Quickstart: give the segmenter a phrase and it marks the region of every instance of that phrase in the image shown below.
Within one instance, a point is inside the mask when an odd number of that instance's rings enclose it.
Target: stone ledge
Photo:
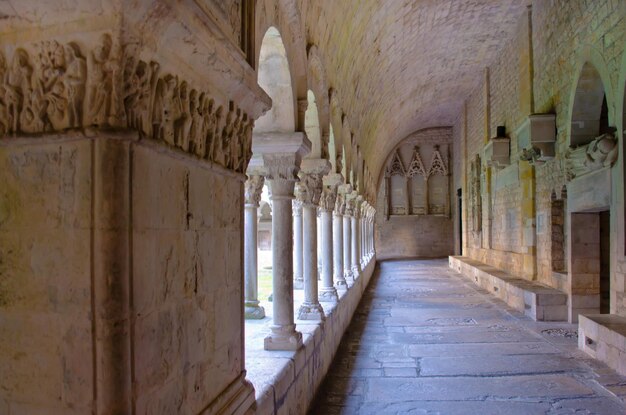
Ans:
[[[579,335],[578,340],[580,349],[591,356],[605,363],[610,367],[622,375],[626,375],[626,317],[619,316],[614,314],[597,314],[585,315],[581,314],[579,317]]]
[[[256,392],[256,414],[287,413],[305,413],[314,397],[331,364],[344,332],[347,328],[365,290],[374,272],[376,261],[374,256],[363,270],[360,276],[348,290],[339,290],[339,303],[322,303],[326,317],[324,323],[296,320],[296,329],[303,334],[303,347],[296,351],[270,351],[262,350],[260,345],[246,344],[246,367],[249,379],[254,385]]]
[[[449,256],[449,266],[475,283],[504,301],[510,306],[522,312],[529,317],[536,321],[567,321],[567,295],[560,291],[537,282],[525,280],[511,275],[504,271],[467,257]]]

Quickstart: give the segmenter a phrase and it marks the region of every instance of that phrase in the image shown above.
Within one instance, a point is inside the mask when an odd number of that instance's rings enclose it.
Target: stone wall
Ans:
[[[103,2],[86,0],[69,5],[22,2],[3,16],[0,40],[0,249],[0,413],[208,413],[246,411],[254,402],[254,388],[245,380],[243,344],[243,179],[251,153],[252,124],[270,105],[270,99],[259,87],[243,46],[242,2]]]
[[[621,112],[623,96],[624,50],[626,43],[626,8],[623,3],[606,0],[590,2],[576,1],[534,2],[531,10],[520,14],[513,39],[503,46],[496,60],[486,69],[483,80],[466,101],[464,109],[455,122],[454,133],[465,147],[462,172],[454,181],[464,182],[465,227],[464,232],[464,254],[530,280],[537,280],[570,293],[574,276],[565,274],[567,266],[559,267],[560,258],[552,258],[552,253],[568,257],[567,247],[569,211],[562,217],[553,214],[553,200],[560,201],[571,212],[580,193],[572,194],[564,167],[564,157],[569,146],[569,127],[575,87],[584,62],[593,63],[603,79],[609,111],[609,125],[617,127],[619,138],[624,127]],[[623,249],[623,184],[623,169],[621,159],[611,170],[610,187],[611,233],[612,313],[626,314],[626,304],[624,300],[625,261]],[[545,163],[531,164],[520,160],[521,151],[517,139],[518,129],[529,115],[535,113],[555,113],[557,135],[556,158]],[[488,139],[495,136],[497,126],[506,126],[506,136],[511,137],[510,164],[507,168],[488,167],[482,150]],[[477,155],[481,157],[480,185],[482,194],[480,210],[482,220],[478,230],[474,230],[472,212],[477,203],[471,196],[471,163]]]
[[[404,189],[395,187],[404,185],[406,179],[395,181],[382,179],[378,192],[375,230],[377,259],[413,257],[443,257],[453,254],[455,241],[453,220],[456,202],[456,189],[453,185],[453,177],[454,151],[452,141],[452,128],[432,128],[413,133],[398,146],[397,153],[408,175],[414,155],[414,148],[418,146],[424,170],[428,172],[431,166],[435,146],[439,146],[439,151],[442,156],[448,172],[448,176],[430,175],[428,181],[428,190],[424,186],[417,194],[413,186],[417,185],[412,181],[418,180],[421,187],[424,182],[422,175],[417,173],[408,180],[410,207],[412,214],[395,214],[387,205],[387,193]],[[423,198],[423,191],[429,191],[429,202],[431,211],[434,203],[449,204],[447,208],[435,213],[425,214],[416,214],[416,208],[422,213],[424,208]],[[433,197],[438,193],[439,201]],[[395,149],[392,155],[397,154]]]
[[[10,408],[11,413],[93,413],[127,412],[146,413],[201,412],[243,374],[242,277],[242,178],[226,170],[125,134],[112,137],[40,139],[19,139],[14,142],[2,141],[1,150],[3,190],[0,195],[2,210],[0,288],[0,366],[6,375],[1,377],[0,408]]]

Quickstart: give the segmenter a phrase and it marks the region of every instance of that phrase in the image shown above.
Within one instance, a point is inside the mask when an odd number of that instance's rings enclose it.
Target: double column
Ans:
[[[354,280],[356,280],[361,273],[361,252],[360,247],[361,243],[360,236],[360,210],[363,199],[356,191],[353,193],[349,203],[352,204],[351,231],[351,268]]]
[[[296,350],[302,346],[302,335],[295,330],[293,291],[293,246],[292,201],[294,197],[294,189],[301,162],[302,156],[310,152],[311,144],[303,133],[296,133],[284,134],[275,133],[255,136],[253,143],[253,153],[257,159],[262,156],[262,167],[269,185],[273,208],[272,229],[272,252],[273,318],[269,333],[264,342],[265,350]]]
[[[354,214],[354,204],[351,197],[351,186],[348,184],[342,186],[343,200],[343,263],[345,280],[346,280],[350,286],[358,276],[353,274],[352,269],[352,262],[351,258],[352,248],[352,235],[351,218]]]
[[[251,174],[245,183],[244,188],[245,205],[244,224],[244,260],[245,292],[244,315],[246,319],[263,319],[265,316],[265,309],[259,305],[258,296],[258,270],[257,247],[257,212],[264,183],[264,176],[256,174]]]
[[[297,200],[302,203],[303,239],[302,249],[303,257],[304,301],[298,312],[298,319],[305,320],[324,320],[325,316],[319,301],[318,289],[317,232],[317,210],[322,191],[322,177],[330,170],[330,164],[327,160],[319,159],[311,160],[307,159],[302,162],[302,168],[296,194]]]
[[[321,231],[322,273],[321,278],[322,286],[320,292],[320,300],[326,302],[336,302],[338,299],[337,291],[333,282],[335,263],[335,259],[333,253],[335,249],[334,242],[337,238],[334,235],[336,231],[333,225],[333,211],[334,213],[337,197],[337,189],[342,180],[341,174],[332,174],[324,177],[324,188],[320,202],[322,233]]]

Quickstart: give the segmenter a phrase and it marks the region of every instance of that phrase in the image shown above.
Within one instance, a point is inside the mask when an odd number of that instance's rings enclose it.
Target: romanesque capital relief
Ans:
[[[346,205],[345,202],[345,198],[342,194],[338,193],[335,202],[334,211],[335,215],[339,216],[344,214]]]
[[[613,131],[603,134],[597,137],[589,143],[570,150],[565,154],[565,167],[568,180],[571,180],[597,170],[607,167],[612,167],[617,160],[619,147],[617,139]]]
[[[260,175],[251,175],[245,182],[244,187],[244,191],[245,203],[248,204],[253,205],[258,207],[261,199],[261,194],[263,189],[264,181],[264,177]]]
[[[306,173],[300,172],[300,180],[297,185],[296,198],[305,205],[313,205],[315,206],[319,204],[321,196],[323,184],[322,179],[322,174],[312,173]]]
[[[61,43],[52,39],[18,47],[8,58],[0,49],[0,137],[65,131],[69,129],[128,128],[137,130],[141,136],[156,140],[238,172],[244,173],[250,158],[253,120],[231,101],[226,105],[220,105],[213,92],[195,88],[188,82],[171,73],[161,73],[158,62],[140,60],[141,50],[137,44],[121,45],[108,33],[103,33],[91,47],[83,46],[88,41]]]
[[[337,186],[324,186],[324,188],[320,198],[320,208],[326,212],[330,212],[334,210],[336,205],[337,197]]]

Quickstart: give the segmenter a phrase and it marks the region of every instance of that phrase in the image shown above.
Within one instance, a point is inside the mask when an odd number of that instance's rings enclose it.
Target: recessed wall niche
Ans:
[[[407,141],[394,150],[386,165],[384,182],[386,203],[386,216],[413,216],[436,215],[449,217],[450,213],[450,140],[448,135],[442,135],[435,138],[429,135],[416,135],[416,137]]]

